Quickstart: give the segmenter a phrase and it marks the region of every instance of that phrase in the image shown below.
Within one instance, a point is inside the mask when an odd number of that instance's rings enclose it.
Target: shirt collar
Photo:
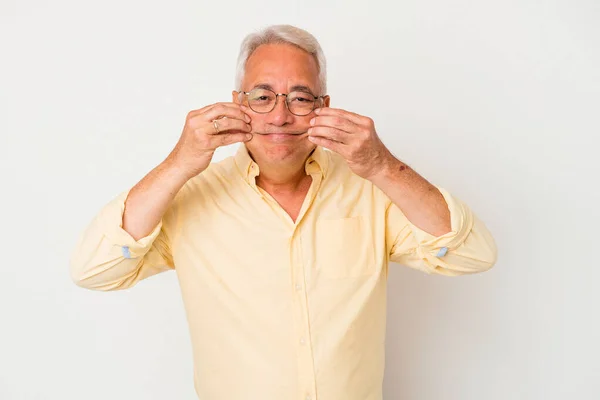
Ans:
[[[244,143],[242,143],[239,147],[234,157],[237,166],[243,178],[251,184],[255,183],[255,179],[259,174],[259,168],[256,162],[251,157]],[[317,174],[321,174],[325,178],[329,164],[329,156],[324,148],[317,146],[305,162],[305,170],[308,175]]]

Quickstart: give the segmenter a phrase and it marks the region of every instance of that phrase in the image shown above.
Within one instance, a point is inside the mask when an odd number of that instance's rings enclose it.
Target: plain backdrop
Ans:
[[[230,101],[239,44],[247,33],[270,24],[289,23],[307,29],[319,39],[328,59],[329,92],[334,106],[374,118],[379,135],[398,158],[469,204],[495,235],[500,257],[495,269],[480,275],[455,278],[433,277],[393,264],[390,277],[385,399],[411,400],[600,399],[599,226],[600,4],[597,0],[405,1],[170,1],[110,0],[99,2],[67,0],[0,0],[0,156],[1,247],[0,294],[0,400],[60,399],[113,400],[195,399],[189,334],[175,273],[169,272],[151,278],[124,292],[98,293],[78,288],[70,281],[68,261],[78,236],[100,207],[160,163],[178,140],[187,112],[218,101]],[[218,150],[216,160],[234,154],[236,145]]]

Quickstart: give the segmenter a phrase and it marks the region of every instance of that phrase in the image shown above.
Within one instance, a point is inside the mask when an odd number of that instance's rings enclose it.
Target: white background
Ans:
[[[82,1],[0,0],[0,152],[1,158],[0,399],[115,399],[194,399],[190,342],[176,276],[171,272],[146,280],[130,291],[97,293],[78,288],[70,280],[67,260],[80,232],[105,202],[137,181],[166,156],[178,138],[187,112],[217,101],[230,101],[238,47],[245,34],[269,24],[290,23],[309,30],[320,40],[329,62],[329,91],[333,105],[374,118],[379,135],[395,154],[429,179],[467,202],[492,231],[500,248],[497,267],[481,275],[456,278],[433,277],[394,264],[389,281],[389,311],[385,399],[408,400],[600,399],[599,225],[600,11],[599,1],[533,0],[473,1],[411,0],[397,2],[347,1],[202,2],[181,0],[154,2],[135,0]],[[234,153],[235,146],[219,150],[217,160]]]

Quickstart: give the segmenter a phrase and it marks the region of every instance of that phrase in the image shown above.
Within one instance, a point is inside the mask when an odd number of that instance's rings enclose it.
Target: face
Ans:
[[[270,44],[258,47],[247,61],[244,79],[242,83],[242,90],[248,92],[257,87],[267,88],[277,93],[289,93],[296,90],[308,91],[314,95],[321,95],[318,80],[318,64],[312,55],[294,46],[283,44]],[[287,109],[284,96],[279,96],[275,107],[271,112],[264,114],[255,112],[250,109],[246,112],[252,117],[252,131],[266,134],[254,134],[252,140],[246,142],[247,149],[257,162],[264,161],[275,164],[280,163],[298,164],[302,163],[314,148],[315,144],[309,141],[306,132],[310,126],[309,121],[315,116],[314,111],[305,116],[298,116],[293,114]],[[233,101],[239,103],[238,92],[233,91]],[[323,105],[329,106],[329,98],[325,97]],[[244,100],[243,105],[249,105]]]

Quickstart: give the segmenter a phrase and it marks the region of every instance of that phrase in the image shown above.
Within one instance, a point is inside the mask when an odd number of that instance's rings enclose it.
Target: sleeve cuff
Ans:
[[[154,241],[159,234],[162,227],[162,219],[157,225],[150,234],[136,241],[128,232],[123,229],[123,216],[125,208],[125,202],[129,193],[129,190],[120,194],[106,205],[100,212],[98,217],[104,234],[108,240],[116,246],[121,247],[121,253],[126,258],[136,258],[144,256],[150,249]]]
[[[444,257],[450,251],[457,248],[465,241],[472,229],[474,221],[474,217],[472,211],[463,203],[443,188],[437,187],[443,196],[448,206],[451,218],[451,231],[443,235],[436,237],[420,229],[409,221],[413,234],[419,244],[420,250],[436,257]]]

